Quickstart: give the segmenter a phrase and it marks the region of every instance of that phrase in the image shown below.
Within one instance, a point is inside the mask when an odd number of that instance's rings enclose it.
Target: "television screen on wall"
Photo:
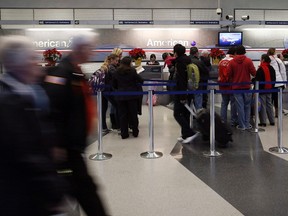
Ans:
[[[222,47],[231,46],[235,46],[242,45],[243,39],[243,33],[241,32],[219,32],[218,35],[218,46],[224,46]]]

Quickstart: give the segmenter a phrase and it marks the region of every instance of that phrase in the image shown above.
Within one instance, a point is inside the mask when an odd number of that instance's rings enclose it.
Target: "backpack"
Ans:
[[[187,86],[188,90],[194,90],[198,89],[199,85],[200,78],[200,74],[199,69],[197,65],[193,63],[191,63],[187,65],[187,72],[188,82]]]
[[[105,83],[105,77],[106,73],[100,69],[99,69],[95,71],[92,75],[88,81],[89,85],[91,89],[94,94],[98,92],[96,91],[102,91],[106,88],[104,87]]]

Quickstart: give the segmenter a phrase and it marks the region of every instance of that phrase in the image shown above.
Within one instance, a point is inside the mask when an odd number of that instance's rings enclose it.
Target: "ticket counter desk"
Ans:
[[[143,83],[147,84],[149,83],[153,83],[153,80],[168,80],[169,73],[165,72],[163,72],[163,66],[161,65],[143,65],[142,67],[142,71],[138,74],[146,81]],[[166,105],[170,102],[169,100],[170,96],[165,94],[157,95],[157,105]],[[151,90],[158,91],[166,91],[166,86],[143,86],[143,91]],[[147,103],[147,95],[143,95],[143,99],[142,103],[145,104]]]

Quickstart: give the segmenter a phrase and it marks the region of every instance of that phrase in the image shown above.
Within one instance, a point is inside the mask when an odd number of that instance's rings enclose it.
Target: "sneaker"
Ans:
[[[238,126],[236,127],[238,130],[245,131],[245,128],[241,128],[240,125],[236,125]]]
[[[252,129],[252,125],[250,125],[245,129],[247,130],[251,130]]]
[[[168,104],[167,107],[171,109],[175,108],[174,107],[174,102],[172,102]]]
[[[177,138],[177,141],[182,142],[184,140],[182,136],[181,136]]]
[[[189,137],[185,138],[182,142],[184,144],[189,143],[193,140],[198,136],[199,132],[196,132],[195,134]]]
[[[111,130],[107,128],[108,129],[102,129],[102,133],[109,133]]]

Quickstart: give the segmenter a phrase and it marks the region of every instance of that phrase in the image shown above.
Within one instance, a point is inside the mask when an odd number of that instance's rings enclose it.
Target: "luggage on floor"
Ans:
[[[196,119],[198,129],[202,135],[204,140],[209,140],[210,136],[210,114],[208,110],[206,109],[202,109],[195,112],[195,109],[191,109],[186,103],[185,106]],[[225,123],[222,122],[219,114],[215,113],[215,139],[218,145],[222,147],[226,147],[229,141],[233,141],[232,136],[232,131],[230,127]]]
[[[221,118],[219,114],[215,113],[215,141],[216,139],[218,145],[221,146],[226,146],[229,141],[233,141],[232,136],[232,131],[231,129],[226,123],[222,122]],[[202,133],[204,137],[210,137],[210,114],[208,110],[204,109],[203,109],[198,112],[197,111],[196,119],[200,132]]]

